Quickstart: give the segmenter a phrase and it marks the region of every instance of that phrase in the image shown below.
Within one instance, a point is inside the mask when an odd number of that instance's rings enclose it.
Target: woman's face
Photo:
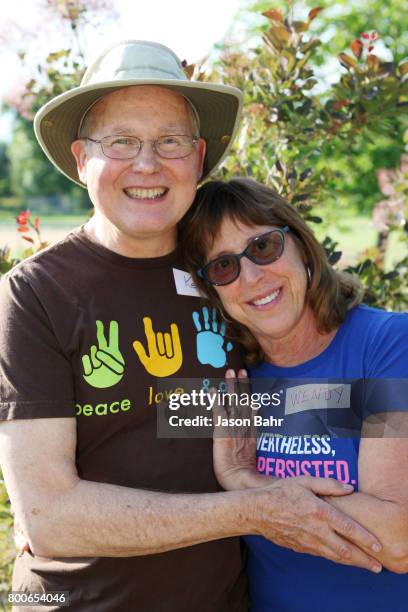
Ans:
[[[257,265],[244,256],[240,260],[241,272],[237,279],[228,285],[215,287],[227,313],[238,322],[247,326],[262,345],[265,340],[281,340],[291,337],[295,334],[305,332],[307,319],[310,319],[310,309],[305,303],[307,284],[307,273],[301,254],[289,232],[285,236],[285,244],[283,253],[279,259],[268,265]],[[275,226],[247,226],[225,217],[221,229],[208,254],[207,262],[220,255],[231,253],[241,253],[252,239],[271,230]]]

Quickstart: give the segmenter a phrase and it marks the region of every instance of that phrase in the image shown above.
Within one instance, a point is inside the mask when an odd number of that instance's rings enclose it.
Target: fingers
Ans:
[[[156,336],[157,348],[159,354],[163,356],[164,355],[166,354],[165,350],[163,334],[162,332],[157,332]]]
[[[356,545],[360,549],[371,550],[376,553],[380,552],[382,547],[380,541],[372,534],[357,522],[346,515],[329,504],[327,504],[329,508],[328,512],[329,524],[332,528],[338,534],[342,536],[349,542]],[[366,554],[361,551],[364,555]]]
[[[94,369],[99,368],[101,364],[96,355],[98,350],[96,345],[92,345],[90,349],[90,357],[92,369]]]
[[[108,344],[104,334],[104,326],[102,320],[98,320],[96,321],[97,339],[99,349],[106,349],[108,346]]]
[[[201,332],[202,329],[198,312],[194,311],[192,315],[193,321],[196,328],[197,332]]]
[[[343,536],[349,541],[355,544],[360,548],[371,550],[378,553],[381,549],[381,544],[378,539],[358,523],[329,504],[326,510],[331,527],[339,534]],[[326,495],[323,491],[330,489],[333,492],[328,495],[343,495],[353,492],[352,486],[343,484],[334,479],[311,478],[307,477],[304,479],[301,477],[297,479],[300,484],[319,496]]]
[[[124,367],[123,363],[119,362],[115,357],[108,353],[104,351],[97,351],[96,356],[100,362],[110,369],[116,374],[120,375],[124,373]]]
[[[217,312],[216,308],[213,308],[212,311],[212,331],[216,333],[218,332],[218,325],[217,316]]]
[[[144,347],[140,341],[134,341],[133,343],[133,347],[141,362],[145,367],[146,368],[148,361],[149,360]]]
[[[165,353],[169,358],[173,357],[174,355],[172,343],[171,336],[169,333],[165,333],[164,335]]]
[[[119,329],[118,322],[114,320],[113,319],[110,323],[109,330],[109,339],[108,346],[111,352],[115,351],[119,351]],[[104,348],[102,347],[100,346],[100,348]]]
[[[336,496],[351,494],[354,490],[353,486],[349,484],[344,484],[333,478],[321,478],[304,476],[296,477],[297,482],[317,495],[322,496]]]
[[[205,330],[209,330],[210,329],[209,316],[209,311],[208,307],[204,306],[202,309],[203,316],[204,322],[204,326]]]
[[[235,370],[231,369],[228,369],[225,374],[225,380],[227,388],[227,392],[231,394],[235,391],[235,385],[236,375]]]
[[[84,376],[89,376],[92,372],[92,368],[90,358],[88,355],[83,355],[82,358],[82,362],[84,374]]]
[[[149,354],[152,356],[157,354],[156,335],[153,330],[152,323],[152,319],[149,317],[144,317],[143,320],[144,325],[144,329],[147,341]]]
[[[228,428],[221,424],[223,419],[228,418],[227,412],[222,402],[215,401],[212,408],[213,422],[214,425],[213,430],[213,439],[224,439],[229,437],[228,432]],[[208,388],[208,395],[212,397],[212,396],[216,395],[217,391],[214,387]]]
[[[97,356],[97,350],[98,350],[96,345],[92,345],[90,349],[90,355],[82,355],[82,363],[84,372],[84,376],[90,376],[95,369],[100,367],[101,363]]]
[[[366,554],[362,551],[335,534],[333,533],[327,537],[326,542],[321,545],[319,552],[315,551],[310,551],[310,554],[322,556],[331,561],[345,565],[349,565],[366,569],[375,573],[379,573],[382,569],[381,564],[375,559]]]
[[[182,355],[182,351],[180,338],[179,331],[177,325],[173,323],[170,327],[170,332],[172,341],[173,349],[173,355],[176,356]]]
[[[233,416],[250,419],[252,424],[251,429],[255,434],[255,427],[252,420],[253,412],[250,401],[248,399],[251,395],[251,390],[246,369],[240,369],[236,375],[235,370],[231,369],[228,369],[225,374],[225,380],[227,387],[228,394],[234,393],[237,399],[229,406],[231,415]],[[245,435],[248,436],[248,430]]]

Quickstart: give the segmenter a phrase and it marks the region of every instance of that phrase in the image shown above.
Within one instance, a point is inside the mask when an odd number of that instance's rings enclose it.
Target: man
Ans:
[[[238,535],[254,533],[341,561],[372,568],[370,547],[378,542],[370,534],[314,495],[340,495],[351,492],[332,480],[307,479],[303,481],[276,483],[252,491],[220,492],[211,467],[211,440],[159,438],[156,433],[156,407],[162,396],[175,391],[171,378],[221,378],[233,353],[219,321],[208,314],[188,282],[176,244],[176,226],[194,198],[197,182],[213,171],[227,151],[237,129],[241,103],[241,93],[226,86],[186,81],[179,61],[168,48],[153,43],[127,41],[109,48],[86,72],[81,86],[50,101],[35,118],[36,135],[46,154],[62,173],[87,188],[96,213],[84,227],[14,269],[3,284],[0,329],[1,347],[0,418],[9,421],[0,425],[0,460],[16,517],[29,544],[16,561],[13,588],[27,592],[69,591],[69,610],[122,612],[126,610],[223,612],[248,609]],[[165,388],[157,392],[157,381],[164,381]]]

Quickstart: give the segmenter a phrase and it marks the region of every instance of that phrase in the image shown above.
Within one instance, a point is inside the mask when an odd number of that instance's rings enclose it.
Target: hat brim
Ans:
[[[75,160],[71,151],[71,143],[78,138],[78,128],[85,111],[100,98],[121,88],[138,85],[150,85],[163,86],[179,93],[190,100],[194,106],[200,119],[200,136],[206,140],[207,148],[204,164],[202,180],[215,171],[228,153],[237,131],[242,108],[242,91],[229,86],[201,82],[159,79],[133,79],[131,80],[117,80],[77,87],[56,97],[41,108],[36,115],[34,121],[35,134],[44,152],[57,169],[74,182],[83,187],[86,186],[79,180]]]

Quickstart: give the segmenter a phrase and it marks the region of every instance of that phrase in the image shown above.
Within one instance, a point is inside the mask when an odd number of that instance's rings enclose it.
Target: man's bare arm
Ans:
[[[314,495],[341,495],[347,493],[338,482],[304,478],[302,484],[277,482],[258,489],[205,494],[167,494],[81,480],[75,468],[76,428],[75,418],[21,420],[0,424],[0,461],[15,514],[34,554],[51,557],[114,556],[132,556],[156,553],[240,534],[258,534],[284,545],[283,538],[291,542],[296,549],[322,555],[337,561],[373,569],[373,560],[362,552],[356,557],[358,548],[337,535],[342,534],[362,548],[368,549],[379,542],[354,522]]]
[[[76,419],[55,419],[9,421],[0,425],[0,459],[6,484],[20,527],[27,536],[33,553],[42,556],[132,556],[159,552],[238,534],[238,528],[233,519],[237,496],[209,494],[197,495],[177,495],[138,490],[120,486],[81,480],[75,468]]]

